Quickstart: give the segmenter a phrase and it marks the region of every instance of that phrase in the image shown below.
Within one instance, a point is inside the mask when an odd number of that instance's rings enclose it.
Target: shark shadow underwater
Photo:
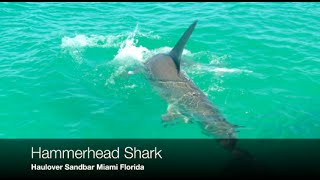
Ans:
[[[169,105],[168,106],[166,114],[162,115],[162,121],[167,123],[180,120],[182,119],[184,123],[195,123],[199,124],[204,134],[215,137],[221,146],[229,151],[236,156],[248,156],[247,152],[240,149],[236,146],[237,139],[236,136],[236,129],[238,126],[230,123],[225,119],[217,107],[216,108],[209,99],[196,85],[193,81],[189,79],[185,73],[181,71],[181,58],[184,48],[198,21],[196,19],[184,33],[180,39],[169,53],[165,54],[157,54],[148,59],[143,65],[143,70],[149,80],[156,91],[162,98],[166,100]]]

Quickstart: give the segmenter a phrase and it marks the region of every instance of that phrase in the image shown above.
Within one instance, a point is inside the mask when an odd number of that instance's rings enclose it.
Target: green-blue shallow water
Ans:
[[[195,19],[200,20],[189,41],[183,54],[184,61],[182,68],[189,76],[220,110],[229,122],[243,126],[238,134],[238,138],[320,138],[320,132],[320,4],[316,3],[0,3],[0,138],[207,138],[196,124],[181,124],[165,127],[161,124],[161,115],[166,112],[167,104],[152,88],[146,78],[141,74],[123,76],[124,72],[131,70],[154,54],[169,51],[180,37],[184,31]]]

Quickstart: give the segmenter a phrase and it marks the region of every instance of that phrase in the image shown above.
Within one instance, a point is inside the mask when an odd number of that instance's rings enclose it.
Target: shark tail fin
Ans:
[[[198,21],[196,19],[189,27],[185,32],[178,42],[176,44],[172,50],[171,50],[169,54],[174,61],[175,64],[179,74],[180,70],[180,65],[181,57],[184,47],[186,44],[194,29]]]

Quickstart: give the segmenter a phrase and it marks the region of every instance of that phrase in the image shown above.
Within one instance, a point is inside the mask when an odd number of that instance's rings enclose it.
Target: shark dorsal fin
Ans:
[[[184,47],[186,44],[195,27],[197,23],[197,20],[193,22],[185,32],[178,42],[176,44],[172,50],[171,50],[169,54],[174,61],[175,64],[179,74],[180,70],[180,65],[181,57]]]

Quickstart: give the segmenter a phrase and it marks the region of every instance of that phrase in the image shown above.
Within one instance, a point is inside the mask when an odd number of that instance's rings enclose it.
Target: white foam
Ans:
[[[191,71],[190,72],[194,74],[201,74],[205,73],[212,72],[216,73],[216,75],[221,75],[225,73],[251,73],[254,71],[243,69],[233,68],[215,67],[210,65],[202,64],[199,63],[190,68]]]
[[[233,68],[214,68],[210,71],[214,72],[223,73],[243,73],[241,72],[248,73],[252,73],[252,71],[250,70],[241,69]]]
[[[88,35],[79,34],[81,35],[77,35],[74,37],[63,36],[61,43],[61,48],[75,48],[94,47],[114,47],[119,46],[119,45],[121,41],[118,41],[125,35],[110,35],[106,36],[100,35]]]
[[[136,88],[138,86],[135,84],[131,84],[133,85],[126,85],[125,88],[130,89]]]
[[[92,35],[79,34],[73,37],[65,36],[62,38],[60,47],[63,48],[74,48],[95,47],[100,47],[104,48],[115,47],[120,47],[123,43],[123,39],[128,38],[125,40],[130,42],[124,43],[130,45],[131,40],[134,40],[135,35],[136,36],[141,37],[145,37],[149,39],[160,39],[160,36],[152,34],[154,32],[150,32],[144,33],[140,32],[137,25],[135,28],[134,32],[124,33],[119,34],[115,35],[102,35],[90,34]]]
[[[220,56],[212,55],[211,59],[209,64],[211,65],[216,64],[214,65],[221,64],[223,62],[227,59],[231,57],[230,55],[226,55]]]
[[[144,59],[144,55],[149,52],[151,52],[147,48],[140,45],[141,46],[137,46],[138,40],[139,39],[135,39],[135,37],[138,31],[138,26],[136,26],[135,31],[130,34],[129,35],[125,41],[120,45],[120,50],[119,48],[118,52],[114,58],[114,59],[118,60],[131,59],[136,60],[142,62]]]
[[[119,48],[117,53],[114,57],[112,61],[108,62],[108,65],[115,65],[117,69],[117,70],[110,75],[108,79],[106,79],[105,85],[114,84],[116,83],[115,79],[125,74],[129,74],[125,71],[127,71],[128,67],[132,67],[135,65],[141,65],[141,63],[146,59],[145,55],[150,53],[150,50],[145,47],[141,46],[137,46],[138,40],[136,36],[139,31],[138,30],[138,26],[137,24],[134,31],[130,33],[129,34],[125,40],[119,45]]]
[[[70,54],[75,61],[80,64],[84,61],[83,57],[83,53],[86,47],[96,47],[105,48],[116,47],[120,45],[122,36],[124,35],[110,35],[106,36],[98,35],[86,35],[80,34],[73,37],[64,36],[63,38],[62,38],[60,47],[66,52]]]
[[[221,92],[225,90],[226,89],[222,87],[217,85],[212,85],[214,86],[210,86],[208,90],[210,91]]]

